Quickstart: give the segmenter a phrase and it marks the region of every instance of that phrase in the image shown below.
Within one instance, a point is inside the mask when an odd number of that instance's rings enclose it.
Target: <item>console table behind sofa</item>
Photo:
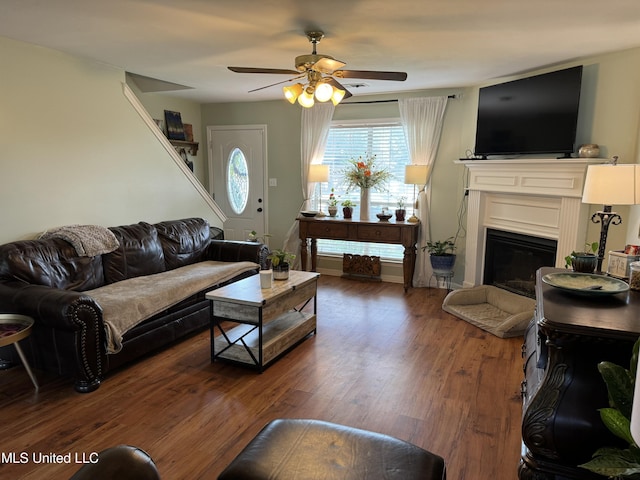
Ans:
[[[301,242],[301,262],[302,270],[306,270],[308,250],[308,243],[307,239],[311,239],[311,270],[315,272],[317,263],[317,238],[326,239],[393,244],[398,244],[404,247],[403,269],[404,287],[406,292],[412,285],[412,281],[415,268],[416,252],[416,245],[418,238],[419,223],[410,223],[390,221],[385,222],[379,221],[361,221],[354,219],[343,220],[332,217],[299,217],[299,235]]]

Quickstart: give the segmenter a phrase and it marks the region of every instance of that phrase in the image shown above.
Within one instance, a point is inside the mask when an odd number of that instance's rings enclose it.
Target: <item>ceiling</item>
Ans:
[[[288,79],[286,75],[244,74],[229,72],[227,65],[294,69],[294,57],[312,52],[304,31],[312,29],[324,30],[325,37],[318,46],[318,53],[330,55],[346,63],[346,69],[406,71],[409,78],[404,82],[348,79],[343,82],[355,96],[390,92],[475,85],[496,78],[525,72],[593,55],[640,46],[640,8],[637,0],[325,0],[314,2],[299,0],[0,0],[0,35],[47,47],[115,66],[128,72],[188,87],[171,93],[201,103],[282,99],[281,85],[252,92],[247,91]],[[151,82],[144,89],[154,90],[159,84]]]

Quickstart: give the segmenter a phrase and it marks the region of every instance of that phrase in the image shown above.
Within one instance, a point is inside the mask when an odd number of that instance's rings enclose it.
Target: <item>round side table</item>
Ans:
[[[32,318],[24,315],[14,314],[0,314],[0,347],[2,347],[13,344],[36,390],[39,388],[36,379],[18,342],[31,334],[32,329],[34,322]]]

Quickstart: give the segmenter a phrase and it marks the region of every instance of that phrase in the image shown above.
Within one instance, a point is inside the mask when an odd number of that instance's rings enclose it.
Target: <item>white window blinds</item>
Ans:
[[[405,197],[406,208],[410,216],[413,199],[413,186],[404,184],[404,166],[411,163],[402,126],[399,122],[386,121],[379,123],[335,125],[331,127],[322,164],[330,165],[329,189],[323,190],[322,206],[326,209],[328,194],[333,187],[340,203],[348,198],[360,206],[360,191],[356,187],[347,194],[343,171],[348,167],[348,160],[375,153],[377,167],[387,169],[393,176],[387,184],[385,191],[379,192],[374,189],[370,192],[371,206],[371,219],[376,222],[375,214],[386,206],[392,214],[397,207],[397,202],[400,197]],[[318,253],[340,255],[347,253],[379,256],[384,259],[401,260],[403,255],[403,248],[399,245],[323,240],[318,240]],[[360,211],[356,208],[353,217],[358,218]],[[341,208],[338,204],[339,210],[338,217],[342,216]]]

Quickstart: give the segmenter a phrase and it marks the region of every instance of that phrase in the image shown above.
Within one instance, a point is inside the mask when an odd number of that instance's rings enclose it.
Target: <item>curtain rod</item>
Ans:
[[[358,101],[339,103],[338,105],[362,104],[368,104],[387,103],[391,103],[398,102],[398,99],[391,99],[387,100],[382,100],[362,101]],[[454,94],[448,96],[449,99],[454,99],[458,97]]]

